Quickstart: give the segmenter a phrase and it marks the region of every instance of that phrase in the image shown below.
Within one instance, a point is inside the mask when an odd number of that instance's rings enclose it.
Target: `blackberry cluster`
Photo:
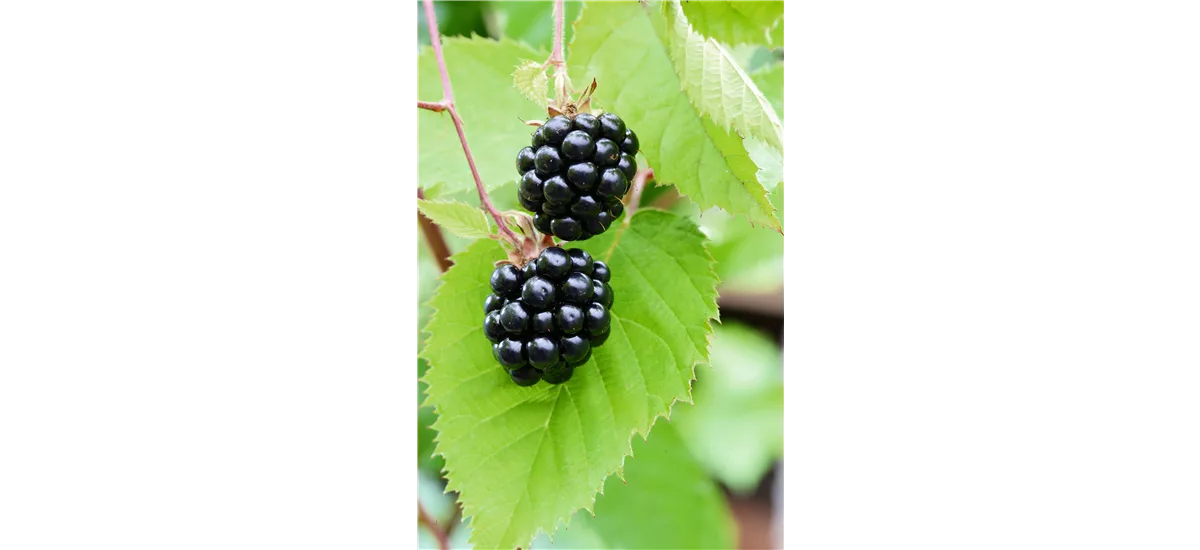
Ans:
[[[604,262],[594,261],[585,250],[550,247],[522,268],[506,263],[493,270],[490,282],[494,293],[488,296],[484,304],[486,315],[483,323],[485,335],[492,344],[494,356],[518,386],[530,386],[541,380],[560,385],[570,379],[576,367],[585,363],[591,356],[591,350],[608,340],[610,324],[610,308],[613,302],[609,268]]]
[[[522,207],[533,213],[533,225],[544,234],[551,234],[562,240],[584,240],[604,232],[623,212],[622,198],[628,191],[637,168],[635,157],[639,146],[637,135],[616,115],[607,113],[596,116],[589,113],[580,113],[571,118],[562,115],[550,118],[532,134],[531,146],[520,149],[515,164],[522,177],[518,189],[518,198]]]

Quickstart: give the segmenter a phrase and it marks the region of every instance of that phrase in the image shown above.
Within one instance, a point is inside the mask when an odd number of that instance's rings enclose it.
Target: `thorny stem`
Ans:
[[[438,103],[418,102],[418,107],[436,111],[445,110],[450,113],[475,182],[481,204],[496,222],[500,232],[506,241],[519,248],[521,241],[510,229],[492,203],[483,184],[468,144],[462,121],[456,109],[450,80],[444,58],[432,0],[423,0],[424,8],[429,28],[430,38],[438,65],[443,87],[443,99]]]
[[[418,210],[418,214],[419,226],[431,252],[435,257],[441,272],[445,272],[453,265],[450,259],[451,254],[444,236],[440,228],[430,219]],[[424,200],[423,190],[418,188],[418,198]]]
[[[552,52],[546,63],[554,67],[554,73],[557,105],[560,107],[566,103],[565,72],[565,62],[563,53],[564,27],[565,12],[562,0],[555,0],[554,10],[555,28],[554,43]]]
[[[438,526],[436,522],[425,509],[419,500],[418,503],[419,523],[425,526],[430,530],[437,540],[440,550],[450,550],[449,542],[447,532]]]

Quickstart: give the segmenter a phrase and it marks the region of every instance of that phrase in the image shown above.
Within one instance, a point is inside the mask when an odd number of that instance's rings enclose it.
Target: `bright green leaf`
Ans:
[[[548,77],[541,63],[534,61],[526,61],[516,67],[513,76],[513,85],[528,99],[544,109],[549,102],[547,91]]]
[[[606,483],[604,493],[594,504],[594,518],[583,512],[576,514],[568,531],[558,531],[551,546],[541,539],[531,546],[535,549],[569,548],[645,549],[735,548],[736,525],[720,488],[691,453],[672,423],[657,425],[647,441],[634,440],[633,455],[625,462],[623,484],[613,479]]]
[[[728,44],[756,44],[782,46],[782,31],[776,37],[775,28],[782,28],[784,10],[782,1],[681,1],[684,14],[695,29],[703,35]]]
[[[444,52],[457,106],[474,159],[485,187],[490,190],[519,178],[515,164],[516,153],[522,143],[528,143],[533,128],[523,124],[523,120],[544,119],[547,112],[525,98],[512,84],[512,69],[524,59],[535,59],[546,56],[514,41],[477,38],[443,38]],[[425,189],[427,198],[439,197],[476,188],[451,116],[445,112],[437,113],[423,109],[418,112],[419,183]],[[418,58],[418,99],[438,102],[444,96],[433,50],[424,46]]]
[[[678,3],[671,2],[663,5],[672,31],[666,34],[667,43],[685,92],[702,113],[710,116],[719,125],[762,140],[779,150],[783,151],[782,126],[771,105],[726,49],[714,40],[705,38],[692,30],[683,16]]]
[[[677,427],[699,461],[719,479],[733,490],[743,493],[753,491],[774,462],[783,456],[783,388],[781,352],[777,344],[758,331],[741,324],[727,322],[716,328],[710,366],[699,366],[694,391],[695,407],[679,407],[672,415],[672,425]]]
[[[675,400],[690,400],[689,389],[696,363],[706,362],[711,319],[717,316],[715,277],[702,234],[691,220],[664,212],[645,209],[634,215],[630,226],[618,226],[583,244],[597,259],[609,258],[615,301],[611,313],[611,335],[567,384],[517,387],[494,359],[482,331],[482,302],[490,292],[489,277],[495,262],[506,256],[497,242],[481,239],[456,256],[432,302],[435,312],[426,330],[430,335],[422,355],[432,364],[426,375],[428,402],[436,407],[437,450],[445,459],[449,490],[458,491],[465,515],[471,517],[473,545],[486,548],[526,547],[539,530],[549,532],[579,508],[590,508],[605,478],[622,466],[634,434],[646,435],[655,418],[666,415]]]
[[[471,239],[486,238],[492,234],[490,225],[486,216],[482,210],[466,203],[445,201],[434,201],[418,199],[417,204],[420,211],[427,217],[440,227],[460,237]]]
[[[684,94],[676,93],[683,87],[664,40],[670,30],[660,10],[634,2],[598,2],[586,4],[576,27],[577,32],[570,48],[569,65],[575,73],[574,82],[599,81],[595,100],[622,117],[638,135],[642,154],[654,170],[657,183],[673,185],[703,208],[718,206],[734,214],[744,215],[753,223],[780,228],[765,189],[757,180],[757,167],[748,155],[739,136],[723,129],[698,111]]]

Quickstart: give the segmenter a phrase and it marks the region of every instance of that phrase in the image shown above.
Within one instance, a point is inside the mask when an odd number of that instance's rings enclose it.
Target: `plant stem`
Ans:
[[[419,523],[425,526],[430,530],[437,540],[440,550],[450,550],[448,536],[445,530],[441,529],[425,509],[419,500],[418,503]]]
[[[418,108],[429,110],[435,112],[441,112],[446,110],[446,105],[441,102],[427,102],[418,100],[417,104]]]
[[[625,224],[629,224],[640,203],[642,193],[648,180],[652,178],[654,174],[652,169],[646,169],[638,170],[635,175],[631,184],[631,191],[626,206],[626,213]]]
[[[431,252],[435,257],[441,272],[445,272],[453,265],[450,259],[451,253],[441,229],[430,219],[418,210],[418,216],[419,226]],[[418,198],[424,200],[423,190],[418,188]]]
[[[560,107],[566,104],[566,90],[564,77],[565,73],[565,62],[563,51],[565,10],[563,0],[555,0],[554,8],[555,30],[553,50],[547,63],[554,67],[554,72],[557,106]]]
[[[445,110],[450,113],[475,182],[482,206],[492,217],[496,222],[502,236],[509,242],[519,248],[521,241],[509,228],[490,200],[477,169],[466,138],[463,123],[456,109],[450,79],[446,67],[432,0],[423,0],[431,41],[437,61],[443,88],[443,98],[439,103],[418,102],[418,107],[436,111]]]

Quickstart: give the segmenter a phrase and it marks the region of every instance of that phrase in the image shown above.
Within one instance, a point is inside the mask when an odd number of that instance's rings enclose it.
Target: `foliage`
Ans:
[[[588,241],[568,244],[609,262],[613,275],[612,335],[567,384],[517,387],[499,367],[482,332],[483,302],[494,263],[507,257],[492,219],[479,208],[478,193],[449,112],[418,112],[420,210],[438,226],[453,253],[453,267],[439,276],[437,261],[424,246],[418,260],[420,299],[418,453],[420,503],[448,529],[452,548],[730,548],[737,542],[736,528],[722,488],[743,492],[754,489],[781,454],[782,373],[779,347],[761,333],[729,319],[715,328],[718,292],[777,292],[782,282],[783,116],[782,7],[769,2],[566,2],[567,67],[575,85],[598,83],[591,107],[618,113],[639,135],[642,166],[654,169],[654,183],[610,230]],[[441,41],[458,111],[485,191],[499,210],[517,210],[515,154],[534,130],[524,121],[544,119],[550,96],[545,62],[554,39],[551,2],[436,2],[435,12],[447,20]],[[417,94],[425,102],[443,99],[440,74],[427,33],[419,41]],[[435,538],[423,530],[420,547],[436,548]]]

